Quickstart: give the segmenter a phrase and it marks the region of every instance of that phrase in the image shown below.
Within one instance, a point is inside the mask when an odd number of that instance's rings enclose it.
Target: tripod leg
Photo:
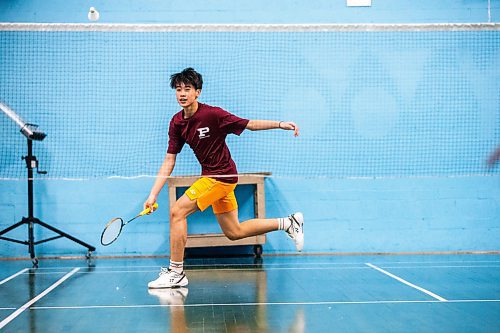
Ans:
[[[43,222],[38,219],[35,219],[35,223],[36,223],[58,234],[75,242],[85,247],[90,251],[95,251],[96,249],[95,247],[84,242],[62,231],[47,224]]]
[[[30,256],[32,261],[33,265],[34,268],[38,268],[38,259],[37,259],[35,254],[34,237],[34,224],[32,220],[28,220],[28,244]]]
[[[25,218],[22,219],[22,220],[11,226],[0,231],[0,236],[16,228],[25,223],[26,223]]]

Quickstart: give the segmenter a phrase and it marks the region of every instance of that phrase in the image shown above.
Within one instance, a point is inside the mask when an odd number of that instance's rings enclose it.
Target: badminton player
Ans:
[[[278,230],[282,230],[293,240],[298,251],[302,250],[304,241],[303,226],[303,215],[299,212],[286,217],[273,219],[252,219],[240,223],[238,216],[237,203],[234,192],[238,179],[236,165],[232,159],[224,138],[229,134],[240,135],[246,128],[251,131],[277,129],[293,131],[295,136],[299,136],[299,128],[295,123],[287,121],[255,120],[243,119],[220,108],[203,104],[197,100],[202,90],[202,76],[191,68],[186,68],[182,72],[171,75],[170,85],[176,92],[177,103],[183,108],[171,118],[168,132],[169,138],[167,153],[144,207],[154,210],[153,205],[174,168],[177,155],[186,143],[191,147],[202,167],[202,175],[176,202],[170,212],[170,263],[168,268],[162,268],[158,278],[148,284],[148,288],[172,288],[186,286],[188,281],[183,269],[184,250],[187,239],[187,216],[199,210],[203,211],[211,205],[223,232],[231,241]]]

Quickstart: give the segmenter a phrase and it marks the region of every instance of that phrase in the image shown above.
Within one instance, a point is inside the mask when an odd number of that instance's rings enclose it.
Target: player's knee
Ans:
[[[240,239],[239,235],[237,233],[229,232],[225,232],[226,237],[230,240],[233,241]]]
[[[179,220],[184,218],[185,217],[182,210],[176,205],[175,205],[171,208],[170,215],[170,220],[171,224],[173,221],[174,223]]]
[[[244,238],[240,229],[235,229],[233,230],[225,230],[224,233],[227,238],[232,241],[238,240],[242,238]]]

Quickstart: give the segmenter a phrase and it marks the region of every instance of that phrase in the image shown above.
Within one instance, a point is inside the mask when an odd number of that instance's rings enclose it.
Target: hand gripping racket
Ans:
[[[115,218],[109,221],[106,225],[101,235],[101,244],[105,246],[109,245],[115,241],[118,238],[122,231],[124,226],[141,216],[145,215],[150,213],[150,208],[148,207],[142,211],[136,216],[125,223],[122,218]],[[158,209],[158,205],[156,202],[153,206],[154,210]]]

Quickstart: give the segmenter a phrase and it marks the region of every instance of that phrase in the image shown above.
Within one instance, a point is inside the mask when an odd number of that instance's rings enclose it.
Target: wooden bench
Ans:
[[[253,236],[234,241],[229,240],[225,235],[221,233],[215,234],[189,234],[187,239],[186,248],[206,247],[233,246],[246,245],[253,245],[255,254],[259,257],[262,253],[262,244],[265,244],[266,236],[264,235]],[[238,185],[254,185],[254,214],[255,218],[262,219],[266,217],[265,208],[265,196],[264,179],[272,174],[268,172],[260,172],[258,173],[243,173],[238,175]],[[168,185],[169,205],[171,209],[177,200],[177,188],[190,186],[202,176],[176,176],[168,178]]]

